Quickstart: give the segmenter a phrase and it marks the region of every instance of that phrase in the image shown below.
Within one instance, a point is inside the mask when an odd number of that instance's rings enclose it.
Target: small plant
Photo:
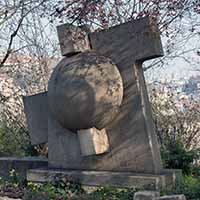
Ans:
[[[26,182],[25,178],[20,176],[16,171],[15,169],[11,169],[9,173],[8,182],[14,185],[22,187],[26,184]]]
[[[78,196],[84,194],[85,192],[80,184],[76,184],[63,179],[63,180],[51,182],[52,183],[47,183],[43,184],[28,182],[27,185],[24,199],[36,199],[35,194],[40,198],[41,196],[41,199],[44,195],[46,196],[48,200],[63,199],[67,199],[77,195]]]
[[[125,188],[107,187],[99,187],[98,189],[91,193],[83,197],[82,199],[87,200],[106,200],[132,200],[134,196],[134,193],[139,190],[136,188]],[[78,200],[78,198],[76,199]]]
[[[1,195],[6,196],[8,196],[12,198],[21,198],[24,194],[24,189],[23,187],[24,179],[19,176],[18,175],[14,169],[11,169],[9,173],[9,177],[5,178],[0,178],[0,197]]]

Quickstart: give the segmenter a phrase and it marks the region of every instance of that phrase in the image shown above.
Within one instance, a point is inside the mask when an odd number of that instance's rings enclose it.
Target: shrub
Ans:
[[[177,169],[182,169],[183,173],[188,175],[192,173],[193,171],[193,165],[194,161],[199,155],[199,151],[198,149],[194,150],[186,150],[182,142],[178,141],[174,141],[168,140],[166,142],[165,140],[165,145],[162,146],[161,151],[162,158],[164,166],[164,167],[168,168]]]
[[[187,200],[200,200],[200,178],[195,177],[191,176],[184,176],[183,182],[179,184],[174,187],[166,189],[162,191],[161,192],[162,195],[182,194],[184,194],[185,195]]]
[[[12,122],[7,121],[6,119],[1,116],[2,117],[0,120],[0,156],[21,156],[36,155],[37,153],[35,149],[31,146],[29,136],[27,132],[23,127],[18,125],[17,122],[12,121]]]

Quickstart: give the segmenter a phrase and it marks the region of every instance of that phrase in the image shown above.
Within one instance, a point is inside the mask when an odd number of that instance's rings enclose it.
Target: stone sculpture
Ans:
[[[144,78],[142,63],[146,60],[162,56],[163,52],[158,29],[155,21],[148,17],[137,19],[108,29],[97,32],[89,32],[88,27],[74,27],[69,24],[65,24],[58,27],[58,34],[63,58],[55,68],[50,79],[47,92],[24,98],[25,111],[27,116],[27,120],[31,135],[32,145],[48,142],[48,169],[40,170],[30,170],[28,174],[28,179],[34,181],[43,181],[51,179],[59,174],[69,177],[76,181],[91,185],[97,185],[106,184],[123,186],[137,184],[142,180],[142,185],[154,183],[157,188],[170,182],[175,172],[167,171],[162,168],[159,148],[155,133],[151,110]],[[39,107],[44,106],[42,111]]]

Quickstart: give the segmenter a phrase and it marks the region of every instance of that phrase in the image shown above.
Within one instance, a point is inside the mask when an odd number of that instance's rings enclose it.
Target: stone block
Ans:
[[[163,196],[159,198],[155,199],[158,200],[186,200],[186,199],[185,195],[181,194],[182,195],[175,195]]]
[[[140,192],[136,192],[134,195],[134,200],[155,200],[155,199],[160,197],[160,193],[156,191],[138,191]]]
[[[18,173],[21,177],[25,178],[26,177],[26,173],[28,169],[31,169],[43,167],[47,167],[48,163],[48,162],[46,158],[38,157],[24,157],[20,158],[14,157],[1,157],[0,160],[0,177],[5,177],[6,179],[9,175],[9,172],[14,169],[15,169],[16,173]]]
[[[172,183],[177,184],[181,184],[183,183],[183,179],[182,170],[180,169],[162,169],[161,173],[164,174],[169,175],[171,176],[166,176],[169,178],[167,179],[166,180],[167,185],[170,185]]]
[[[92,129],[86,129],[77,131],[80,144],[81,152],[81,153],[83,156],[96,155],[102,154],[108,152],[109,148],[109,143],[107,134],[105,129],[99,130],[95,128],[90,128]]]
[[[0,197],[0,200],[23,200],[21,199],[16,199],[15,197],[15,199],[7,197]]]
[[[24,96],[23,99],[24,105],[24,109],[26,116],[28,127],[30,134],[31,143],[32,145],[36,145],[40,144],[45,143],[48,141],[48,105],[47,92],[43,92],[45,93],[40,93],[35,95],[29,96]]]
[[[85,26],[80,27],[76,27],[72,25],[67,23],[68,24],[63,24],[57,27],[57,30],[59,41],[61,52],[62,55],[64,56],[68,56],[72,55],[76,53],[82,52],[86,50],[90,50],[90,46],[88,38],[89,29]]]

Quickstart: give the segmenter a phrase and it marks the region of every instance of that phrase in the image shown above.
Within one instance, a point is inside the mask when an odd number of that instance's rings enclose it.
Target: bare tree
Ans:
[[[22,95],[29,95],[45,91],[46,89],[49,73],[49,68],[55,61],[55,57],[57,57],[57,51],[58,43],[55,36],[55,25],[52,24],[46,13],[51,6],[44,0],[4,0],[0,2],[0,72],[1,77],[0,86],[0,106],[1,110],[0,123],[6,123],[7,130],[14,138],[13,143],[16,142],[20,144],[27,140],[19,140],[20,137],[27,138],[28,136],[23,109]]]
[[[199,59],[199,51],[200,45],[193,41],[199,41],[200,33],[200,4],[198,0],[155,0],[151,1],[147,0],[79,0],[68,0],[63,2],[61,1],[58,2],[52,15],[57,18],[62,22],[67,20],[76,24],[83,24],[87,23],[95,29],[109,28],[111,26],[135,19],[145,16],[150,16],[157,19],[163,40],[165,52],[165,57],[154,61],[145,66],[145,71],[153,67],[160,67],[168,64],[168,61],[177,58],[181,59],[194,65],[198,65]],[[196,56],[191,59],[191,52],[196,55]]]

